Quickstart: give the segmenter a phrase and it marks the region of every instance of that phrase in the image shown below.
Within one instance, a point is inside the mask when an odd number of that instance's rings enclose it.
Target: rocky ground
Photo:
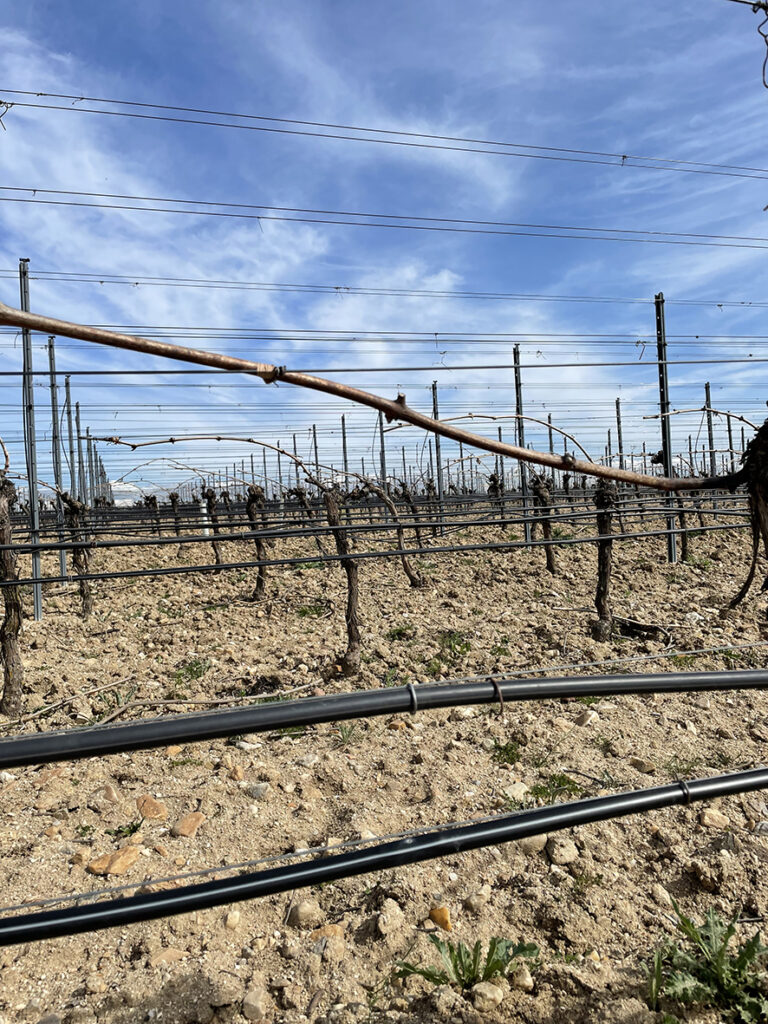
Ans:
[[[709,804],[664,810],[275,897],[118,929],[0,949],[0,1020],[71,1024],[269,1020],[293,1022],[522,1021],[662,1022],[646,1005],[645,963],[675,931],[672,898],[696,918],[710,907],[761,921],[768,911],[768,809],[760,793]],[[596,552],[577,547],[559,549],[557,576],[545,572],[543,550],[424,556],[419,562],[429,586],[412,590],[396,562],[360,567],[365,660],[359,678],[328,683],[326,670],[343,650],[344,577],[338,566],[317,567],[312,542],[278,542],[275,556],[306,554],[305,565],[271,571],[264,602],[252,603],[254,571],[136,579],[97,585],[93,617],[81,619],[75,590],[50,589],[42,623],[24,622],[27,721],[1,724],[5,735],[202,708],[215,699],[237,704],[261,694],[291,696],[498,672],[551,670],[553,666],[592,663],[575,673],[763,667],[766,637],[765,600],[756,593],[734,612],[722,612],[749,569],[749,541],[745,531],[698,535],[689,564],[667,565],[663,537],[616,547],[614,579],[615,612],[667,630],[647,638],[591,639]],[[293,851],[676,779],[706,776],[761,763],[768,738],[768,702],[760,692],[590,699],[464,709],[257,735],[3,773],[0,777],[2,902],[6,906],[121,884],[131,892],[158,879]],[[398,961],[440,966],[430,933],[469,944],[495,936],[537,944],[540,953],[509,977],[473,992],[391,976]],[[115,551],[94,558],[93,568],[108,570],[178,564],[207,554],[171,547]],[[253,550],[243,542],[225,545],[227,559],[249,558]],[[685,1020],[718,1021],[716,1014],[675,1013]],[[612,659],[651,658],[674,649],[674,657],[611,664]],[[726,646],[724,653],[699,655],[680,652]],[[739,927],[744,938],[759,925]]]

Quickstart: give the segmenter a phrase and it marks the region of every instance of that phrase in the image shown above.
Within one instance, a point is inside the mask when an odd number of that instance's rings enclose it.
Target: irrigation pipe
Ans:
[[[620,675],[585,678],[562,677],[542,680],[489,679],[461,684],[444,683],[424,684],[343,693],[220,711],[139,720],[131,723],[24,735],[0,741],[0,769],[93,757],[183,743],[203,741],[247,733],[257,733],[362,718],[498,702],[499,694],[508,702],[594,696],[768,688],[768,670],[752,670]]]
[[[37,941],[135,923],[281,893],[368,873],[388,870],[449,855],[606,820],[692,802],[768,788],[768,767],[749,771],[594,798],[525,811],[456,828],[450,828],[305,862],[184,887],[180,890],[149,893],[87,905],[0,918],[0,946]]]

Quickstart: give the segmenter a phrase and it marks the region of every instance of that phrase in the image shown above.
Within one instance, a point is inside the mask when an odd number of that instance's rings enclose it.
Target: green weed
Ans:
[[[735,935],[739,912],[726,922],[712,907],[708,910],[703,923],[697,924],[682,913],[677,903],[673,901],[678,927],[685,941],[681,943],[667,943],[655,952],[648,974],[648,1004],[652,1010],[659,1010],[662,998],[682,1005],[719,1009],[723,1021],[735,1021],[744,1024],[757,1024],[768,1019],[768,975],[762,968],[768,949],[761,941],[759,931],[732,952],[729,948]]]
[[[484,957],[481,942],[477,941],[471,949],[461,942],[455,944],[430,933],[428,938],[438,951],[442,962],[442,968],[424,967],[405,961],[399,961],[396,965],[395,976],[402,979],[416,974],[434,985],[456,985],[466,990],[478,983],[505,974],[518,958],[537,958],[540,949],[533,943],[514,943],[510,940],[492,936]]]

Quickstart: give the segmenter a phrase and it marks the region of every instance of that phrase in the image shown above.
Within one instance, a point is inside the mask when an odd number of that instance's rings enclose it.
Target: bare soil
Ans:
[[[560,833],[575,844],[576,857],[561,865],[554,844],[537,852],[511,844],[301,892],[123,928],[0,950],[0,1021],[126,1024],[151,1019],[167,1024],[258,1019],[290,1022],[415,1021],[662,1021],[646,1007],[643,966],[674,929],[671,896],[697,918],[709,907],[762,920],[768,911],[768,842],[760,827],[768,815],[761,793],[720,802],[727,826],[701,824],[702,805],[671,809]],[[317,566],[313,542],[277,542],[274,556],[306,554],[306,565],[270,571],[265,601],[252,602],[256,571],[136,579],[95,585],[95,614],[84,622],[74,588],[51,587],[42,623],[26,620],[23,637],[28,713],[74,696],[74,701],[3,731],[80,727],[113,716],[119,721],[207,706],[186,701],[242,702],[262,694],[294,696],[499,672],[540,672],[556,666],[717,647],[727,652],[583,667],[574,673],[764,667],[767,648],[738,648],[766,641],[765,599],[756,593],[735,611],[723,612],[749,568],[749,539],[745,531],[697,536],[690,564],[668,565],[663,538],[615,546],[613,596],[616,614],[664,627],[670,638],[592,640],[596,553],[590,547],[560,548],[556,577],[546,573],[542,549],[431,555],[416,561],[429,587],[411,589],[397,562],[361,564],[364,664],[358,678],[328,682],[328,670],[343,651],[344,577],[339,565]],[[309,728],[300,734],[269,734],[13,771],[0,782],[2,903],[7,906],[117,885],[137,887],[165,877],[368,836],[378,836],[540,804],[752,767],[766,758],[768,702],[761,692],[635,697],[498,706]],[[495,935],[539,944],[531,993],[498,981],[504,999],[495,1010],[475,1010],[472,999],[413,978],[401,984],[390,977],[398,959],[437,964],[429,912],[438,906],[450,911],[451,939],[472,943]],[[206,547],[178,552],[172,545],[94,555],[92,570],[160,567],[210,557]],[[140,852],[122,875],[89,874],[87,864],[129,845]],[[187,813],[200,811],[205,819],[193,836],[174,836],[171,830]],[[142,819],[136,802],[148,794],[164,805],[168,817]],[[224,543],[227,559],[252,558],[252,545]],[[518,781],[529,789],[517,799],[504,793]],[[681,1014],[681,1019],[716,1021],[716,1016]]]

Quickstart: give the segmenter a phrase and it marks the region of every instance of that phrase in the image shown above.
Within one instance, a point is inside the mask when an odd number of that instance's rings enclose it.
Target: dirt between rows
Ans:
[[[663,1018],[646,1007],[644,964],[675,929],[671,898],[699,919],[708,907],[762,920],[768,909],[768,806],[760,793],[721,800],[713,823],[703,823],[700,804],[571,829],[548,841],[513,843],[273,897],[117,929],[0,949],[0,1020],[74,1024],[267,1020],[337,1024],[370,1021],[586,1021],[649,1024]],[[275,557],[306,555],[306,564],[270,571],[265,601],[251,601],[256,570],[135,579],[95,585],[95,615],[83,622],[75,588],[48,587],[43,622],[25,621],[23,641],[28,722],[4,725],[5,735],[210,707],[189,701],[240,703],[257,695],[294,696],[593,662],[575,673],[764,667],[766,633],[765,600],[756,594],[733,612],[722,611],[749,569],[749,541],[744,531],[698,535],[690,564],[668,565],[663,537],[616,547],[613,589],[616,614],[662,627],[667,633],[597,643],[590,637],[597,556],[592,548],[561,548],[556,577],[546,574],[542,549],[428,555],[416,561],[429,586],[412,590],[396,561],[361,565],[362,670],[356,679],[328,682],[326,669],[343,651],[344,582],[339,565],[317,566],[313,541],[279,541],[271,551]],[[760,691],[570,700],[438,711],[258,735],[12,771],[1,776],[0,864],[4,907],[123,884],[131,892],[158,879],[299,850],[674,780],[722,773],[761,763],[768,738],[768,702]],[[538,944],[540,956],[515,978],[494,982],[501,1003],[391,973],[398,960],[439,965],[428,935],[468,943],[499,936]],[[210,551],[169,546],[100,553],[91,568],[108,571],[194,563]],[[720,653],[609,663],[709,647],[729,648]],[[227,560],[251,558],[250,543],[224,544]],[[682,1020],[717,1021],[716,1015],[679,1013]],[[501,540],[503,535],[489,528],[471,539]]]

